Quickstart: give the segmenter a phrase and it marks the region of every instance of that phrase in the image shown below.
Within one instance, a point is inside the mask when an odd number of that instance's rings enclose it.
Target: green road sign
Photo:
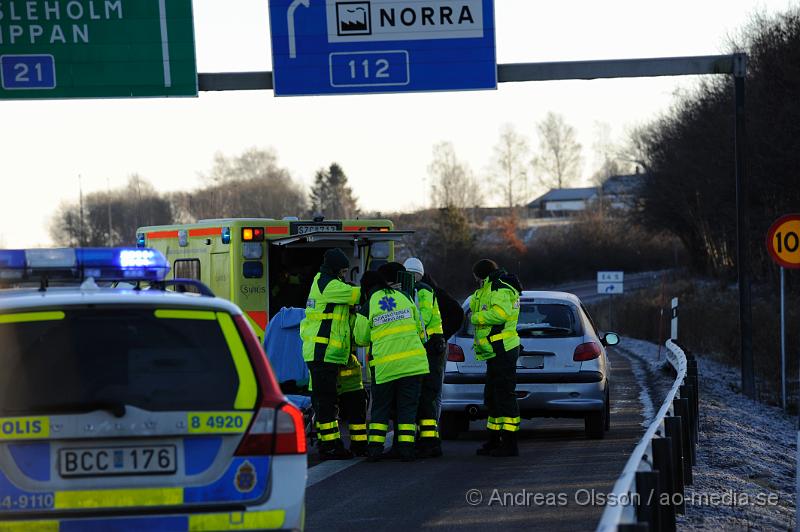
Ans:
[[[83,98],[197,96],[197,80],[191,0],[0,0],[0,99]]]

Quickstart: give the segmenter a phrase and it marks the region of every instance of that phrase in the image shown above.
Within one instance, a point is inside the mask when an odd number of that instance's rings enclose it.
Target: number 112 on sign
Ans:
[[[403,50],[393,51],[347,52],[330,54],[330,79],[332,87],[400,86],[408,85],[410,81],[410,68],[408,52]]]

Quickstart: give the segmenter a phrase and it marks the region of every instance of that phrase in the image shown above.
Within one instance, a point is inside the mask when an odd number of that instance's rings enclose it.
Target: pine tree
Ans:
[[[352,190],[348,185],[347,177],[342,168],[336,163],[332,163],[328,169],[321,169],[315,173],[315,180],[310,195],[312,215],[319,213],[330,219],[346,219],[356,217],[359,213],[358,204]]]

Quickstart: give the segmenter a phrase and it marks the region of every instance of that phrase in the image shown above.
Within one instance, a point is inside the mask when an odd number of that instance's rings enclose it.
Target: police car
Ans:
[[[200,287],[204,295],[181,293],[181,280],[162,281],[170,267],[161,253],[150,249],[88,248],[43,250],[0,250],[0,285],[15,286],[0,293],[0,530],[228,530],[303,529],[306,475],[306,443],[302,413],[282,396],[259,342],[238,307]]]

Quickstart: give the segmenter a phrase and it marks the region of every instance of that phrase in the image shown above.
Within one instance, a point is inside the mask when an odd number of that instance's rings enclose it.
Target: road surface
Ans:
[[[336,464],[329,462],[310,468],[309,475],[312,484],[307,491],[307,530],[335,530],[351,532],[361,530],[474,530],[495,529],[590,530],[595,527],[603,511],[601,503],[591,504],[592,492],[596,499],[610,492],[628,457],[643,432],[639,397],[640,389],[625,357],[609,349],[612,372],[612,428],[603,440],[586,440],[582,421],[565,419],[524,421],[520,435],[520,457],[501,459],[475,456],[475,450],[483,439],[479,421],[472,424],[473,430],[456,441],[444,442],[445,457],[406,463],[386,461],[377,463],[357,461]],[[334,474],[317,474],[329,467],[346,469]]]

